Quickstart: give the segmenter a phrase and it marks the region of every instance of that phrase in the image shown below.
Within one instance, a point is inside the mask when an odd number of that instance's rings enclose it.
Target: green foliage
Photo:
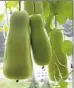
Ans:
[[[60,88],[67,88],[68,83],[63,81],[63,82],[60,83]]]
[[[73,9],[72,3],[74,2],[70,1],[60,1],[58,9],[59,8],[60,8],[59,11],[59,13],[57,15],[57,20],[58,22],[64,24],[62,23],[66,23],[64,22],[68,19],[72,20],[73,16],[72,18],[72,7]]]
[[[8,1],[6,4],[8,9],[11,10],[13,8],[17,8],[18,2],[19,1]]]
[[[72,2],[73,4],[72,0],[70,1],[69,1],[61,0],[63,1],[59,0],[54,0],[56,1],[52,0],[50,3],[48,0],[46,1],[44,0],[43,6],[44,6],[43,10],[44,8],[44,14],[43,14],[46,19],[49,15],[49,14],[53,14],[55,16],[56,14],[56,22],[57,20],[60,24],[64,24],[65,22],[68,18],[72,20],[73,16],[72,18],[72,8],[73,8],[72,4],[73,6]]]
[[[56,88],[68,88],[68,83],[63,80],[59,83],[60,84],[55,87]]]
[[[4,14],[0,14],[0,22],[2,22],[4,18],[5,14],[3,13]]]
[[[73,45],[71,41],[67,40],[65,40],[62,45],[62,52],[68,55],[68,56],[72,55],[73,51]]]

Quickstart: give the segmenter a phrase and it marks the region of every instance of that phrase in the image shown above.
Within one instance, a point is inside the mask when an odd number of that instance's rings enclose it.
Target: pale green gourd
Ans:
[[[3,71],[4,74],[7,78],[21,80],[19,79],[24,79],[32,76],[32,67],[31,52],[30,40],[29,25],[29,17],[26,11],[15,11],[17,12],[13,12],[10,18],[10,28],[7,39],[6,44],[5,48],[6,47],[4,54],[4,58]]]
[[[66,55],[62,51],[63,36],[62,36],[62,32],[59,29],[54,29],[50,32],[50,42],[51,42],[51,46],[52,46],[52,60],[49,62],[48,69],[49,69],[49,76],[51,78],[51,80],[53,80],[53,81],[56,80],[54,79],[54,75],[57,81],[59,81],[60,78],[61,78],[61,76],[62,76],[63,79],[67,79],[68,76],[67,75],[68,74],[68,68],[67,68],[67,58]],[[56,63],[57,65],[55,65]],[[54,68],[56,66],[56,68]],[[54,73],[55,72],[55,74]],[[60,75],[62,75],[60,76]]]
[[[42,18],[40,14],[35,14],[31,16],[30,19],[31,35],[31,41],[33,53],[35,62],[39,65],[47,65],[49,62],[51,58],[51,51],[50,40],[49,39],[46,31],[44,25]]]

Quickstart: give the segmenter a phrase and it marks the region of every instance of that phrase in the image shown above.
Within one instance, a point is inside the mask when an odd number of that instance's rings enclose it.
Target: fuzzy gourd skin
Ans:
[[[49,62],[51,58],[51,48],[49,38],[48,38],[46,30],[45,30],[41,15],[39,14],[35,14],[37,15],[32,15],[30,18],[31,34],[31,40],[33,53],[35,62],[39,65],[47,65]]]
[[[24,79],[30,77],[32,74],[32,67],[31,54],[30,39],[29,28],[28,30],[29,26],[29,18],[27,12],[23,11],[25,12],[21,11],[17,11],[17,12],[12,13],[10,20],[10,28],[7,39],[5,53],[4,52],[4,57],[3,72],[4,74],[7,78],[21,80],[19,79]]]
[[[49,76],[52,81],[59,80],[59,73],[56,63],[55,54],[53,52],[52,57],[52,59],[49,63],[48,68],[49,72]]]
[[[67,58],[66,55],[62,52],[62,48],[61,48],[63,40],[63,37],[61,31],[57,29],[56,29],[52,30],[52,32],[50,34],[50,40],[52,48],[52,59],[49,63],[48,67],[49,71],[49,76],[52,81],[54,81],[56,77],[57,82],[58,80],[59,82],[60,77],[61,79],[60,75],[60,73],[62,77],[65,77],[63,78],[64,80],[68,78],[67,77],[66,75],[68,74],[67,62]],[[56,65],[56,64],[57,64],[58,65]],[[56,67],[56,70],[55,68]],[[54,74],[54,72],[55,72],[55,73]],[[54,77],[54,76],[55,76],[55,77]]]

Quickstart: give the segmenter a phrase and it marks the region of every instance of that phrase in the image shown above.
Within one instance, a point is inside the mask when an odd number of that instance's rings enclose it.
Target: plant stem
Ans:
[[[21,11],[21,0],[19,0],[19,11]]]
[[[34,10],[34,15],[35,13],[35,4],[33,0]]]
[[[16,82],[19,82],[19,80],[16,80]]]
[[[55,28],[57,28],[57,23],[56,14],[55,17]]]
[[[45,26],[48,34],[49,36],[49,32],[53,31],[52,30],[50,26],[53,18],[53,14],[51,14],[47,17],[46,22],[46,26]]]
[[[66,76],[62,78],[60,78],[60,80],[58,84],[56,85],[53,86],[58,86],[60,83],[64,81],[63,78],[65,78],[67,76],[68,76],[72,73],[74,72],[74,70],[71,70],[73,71],[69,72]]]
[[[42,66],[42,69],[44,69],[44,66]]]

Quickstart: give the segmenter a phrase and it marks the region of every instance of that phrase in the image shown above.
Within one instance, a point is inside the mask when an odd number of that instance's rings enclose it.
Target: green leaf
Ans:
[[[4,14],[0,14],[0,22],[2,22],[4,18]]]
[[[63,81],[60,83],[60,88],[67,88],[68,83]]]
[[[50,8],[50,12],[54,15],[56,15],[56,18],[58,22],[62,24],[66,22],[65,21],[69,18],[71,21],[73,17],[72,18],[72,13],[73,9],[71,8],[73,8],[72,4],[73,6],[72,2],[73,4],[72,0],[71,1],[59,0],[52,0],[49,4]]]
[[[7,4],[7,8],[10,9],[13,7],[14,8],[17,6],[18,2],[19,1],[8,1]]]
[[[72,55],[73,49],[73,45],[71,41],[67,40],[65,40],[62,45],[62,52],[68,55],[68,56]]]
[[[54,88],[68,88],[68,83],[63,80]]]
[[[54,15],[58,14],[60,11],[60,1],[56,1],[58,0],[54,1],[53,0],[49,3],[50,11],[53,15]]]
[[[57,15],[57,21],[62,24],[66,22],[65,21],[69,18],[71,21],[73,17],[72,16],[72,1],[60,1],[59,6],[59,11]]]
[[[56,16],[57,21],[61,24],[65,23],[67,19],[66,15],[65,17],[64,14],[58,14],[60,15]]]

